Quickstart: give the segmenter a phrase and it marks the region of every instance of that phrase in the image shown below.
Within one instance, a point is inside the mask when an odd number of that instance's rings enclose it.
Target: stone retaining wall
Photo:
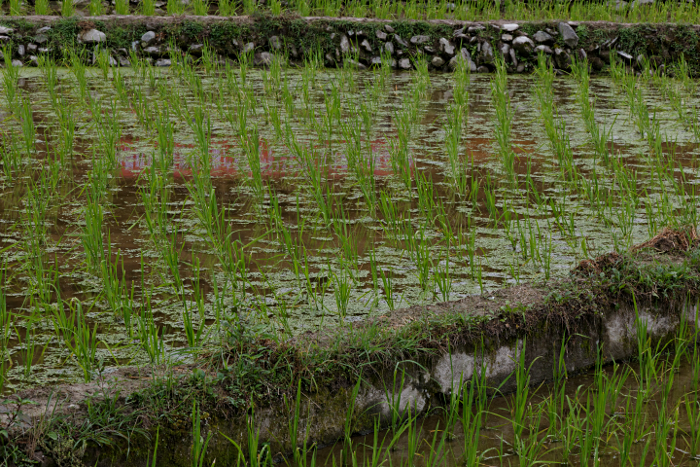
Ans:
[[[700,70],[699,26],[666,24],[619,24],[600,22],[513,22],[497,21],[476,23],[440,20],[430,21],[386,21],[370,19],[309,17],[235,17],[231,18],[187,16],[173,17],[107,16],[85,18],[35,17],[7,17],[0,19],[0,42],[14,65],[30,66],[38,64],[38,57],[46,53],[60,60],[69,49],[78,50],[89,65],[96,61],[95,50],[108,51],[111,66],[129,66],[134,53],[160,67],[169,67],[174,56],[200,57],[205,46],[209,45],[221,61],[237,61],[242,54],[250,54],[255,65],[268,66],[276,56],[285,56],[289,62],[298,64],[313,54],[319,54],[326,67],[351,66],[362,69],[379,65],[388,60],[396,70],[413,70],[416,60],[424,59],[432,72],[453,71],[462,60],[472,72],[493,72],[496,56],[503,56],[509,72],[526,73],[532,70],[538,53],[546,53],[558,70],[568,71],[572,60],[588,59],[594,72],[602,72],[612,56],[639,70],[647,63],[655,67],[672,65],[684,56],[692,71]]]

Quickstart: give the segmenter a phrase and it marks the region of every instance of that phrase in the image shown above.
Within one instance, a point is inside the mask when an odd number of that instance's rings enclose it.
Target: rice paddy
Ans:
[[[510,285],[562,277],[579,261],[610,251],[623,251],[668,226],[697,225],[698,141],[696,86],[681,63],[671,77],[648,71],[638,76],[613,61],[610,78],[590,78],[586,66],[575,66],[571,76],[558,77],[542,57],[533,76],[507,76],[501,62],[493,76],[471,76],[465,67],[450,75],[430,75],[418,60],[415,73],[393,73],[388,66],[360,73],[349,66],[334,70],[324,69],[320,59],[309,58],[302,68],[286,67],[284,57],[276,57],[269,69],[251,68],[245,54],[237,66],[223,65],[205,52],[197,67],[175,55],[170,69],[157,68],[134,56],[132,69],[111,68],[97,53],[97,67],[87,68],[75,54],[60,65],[44,59],[37,70],[18,69],[8,60],[2,74],[1,197],[3,284],[0,328],[2,391],[9,392],[40,383],[87,381],[111,367],[193,361],[198,351],[217,342],[224,323],[238,316],[264,327],[280,342],[304,332],[338,328],[400,307],[457,299]]]
[[[387,0],[378,0],[370,2],[359,0],[298,0],[290,1],[272,0],[268,2],[220,0],[216,1],[198,0],[187,2],[180,0],[141,0],[137,2],[122,0],[107,2],[96,0],[81,2],[38,0],[33,2],[18,0],[3,2],[1,12],[5,15],[11,16],[34,15],[72,16],[135,15],[149,16],[158,15],[216,15],[225,17],[247,15],[351,17],[361,17],[398,20],[421,20],[444,19],[464,21],[485,21],[501,19],[513,19],[523,21],[550,20],[592,21],[611,21],[623,23],[685,23],[698,24],[700,16],[700,9],[692,2],[628,2],[620,0],[609,2],[582,0],[563,2],[548,0],[532,0],[527,2],[482,0],[470,1],[441,2],[436,0],[395,2]]]

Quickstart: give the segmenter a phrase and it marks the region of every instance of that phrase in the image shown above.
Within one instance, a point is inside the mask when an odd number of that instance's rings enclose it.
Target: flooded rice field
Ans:
[[[413,73],[393,73],[388,65],[369,71],[323,69],[322,60],[309,60],[304,67],[288,67],[277,57],[268,70],[219,64],[205,53],[199,65],[173,58],[171,68],[158,68],[134,56],[132,69],[109,68],[109,57],[96,53],[93,68],[72,57],[64,68],[43,59],[37,69],[3,68],[0,101],[0,224],[3,294],[0,303],[0,349],[2,393],[39,384],[88,380],[117,366],[183,362],[237,321],[282,339],[309,331],[333,328],[410,305],[452,300],[515,284],[565,276],[577,261],[644,241],[665,225],[697,225],[698,143],[697,86],[681,63],[672,78],[648,71],[638,77],[613,62],[610,78],[590,78],[584,66],[574,66],[571,76],[557,76],[544,60],[532,76],[507,76],[501,63],[494,75],[470,75],[462,64],[454,74],[430,74],[419,60]]]
[[[698,401],[698,354],[692,347],[675,356],[662,355],[652,346],[645,349],[646,356],[633,365],[619,364],[600,366],[585,374],[570,376],[555,367],[553,383],[528,389],[528,369],[522,365],[511,377],[518,380],[518,392],[505,397],[489,398],[478,377],[461,388],[455,388],[455,396],[448,400],[445,408],[426,418],[417,417],[409,411],[402,417],[396,416],[392,429],[347,437],[334,445],[308,454],[306,465],[361,465],[438,466],[490,465],[509,466],[557,465],[590,466],[697,466],[700,443]]]

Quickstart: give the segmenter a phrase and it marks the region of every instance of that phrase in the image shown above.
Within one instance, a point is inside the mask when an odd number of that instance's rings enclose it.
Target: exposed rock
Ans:
[[[454,46],[450,41],[445,38],[441,38],[439,41],[439,45],[441,52],[445,53],[446,55],[453,56],[455,52],[455,50]]]
[[[390,55],[393,55],[394,53],[394,46],[392,42],[386,42],[384,46],[385,51]]]
[[[127,58],[120,56],[118,58],[119,63],[121,67],[130,67],[131,65],[130,61]]]
[[[535,42],[542,43],[549,42],[553,41],[553,37],[549,34],[547,32],[539,30],[532,37]]]
[[[515,50],[523,55],[530,54],[533,50],[535,46],[534,42],[526,36],[521,36],[512,41],[512,45]]]
[[[17,67],[23,67],[23,65],[22,61],[16,59],[11,61],[12,65],[12,66]]]
[[[412,37],[411,36],[410,42],[415,45],[420,44],[426,43],[430,40],[430,36],[424,35],[417,35]]]
[[[525,65],[521,63],[517,66],[516,71],[518,73],[522,73],[525,69]]]
[[[494,54],[492,46],[487,42],[481,43],[481,62],[487,64],[492,64],[494,60]]]
[[[412,67],[411,61],[407,58],[403,58],[399,60],[398,63],[399,68],[407,70],[410,70]]]
[[[387,33],[391,33],[391,34],[395,33],[395,29],[391,26],[388,24],[387,23],[384,27],[385,31],[387,31]]]
[[[41,54],[49,53],[52,50],[49,48],[45,47],[41,47],[37,49],[37,52]]]
[[[516,56],[515,49],[512,48],[509,50],[509,54],[511,59],[511,63],[515,66],[517,67],[518,65],[518,61]]]
[[[1,26],[0,27],[0,34],[5,35],[12,34],[14,31],[14,29],[12,28]]]
[[[38,44],[43,44],[47,42],[48,42],[48,37],[44,34],[37,34],[34,38],[34,42],[35,42]]]
[[[106,41],[106,34],[96,29],[92,29],[82,34],[81,39],[83,42],[92,43],[98,43]]]
[[[623,51],[619,51],[618,49],[617,53],[620,58],[627,62],[632,62],[633,58],[634,57],[630,54]]]
[[[271,65],[273,61],[273,55],[268,52],[261,52],[254,55],[254,64],[257,66],[266,66],[266,67]]]
[[[28,44],[26,48],[28,53],[33,53],[37,51],[38,47],[36,44],[31,43],[29,44]]]
[[[502,43],[499,48],[501,53],[504,57],[507,57],[509,54],[511,49],[510,45],[506,43]]]
[[[513,36],[509,34],[504,34],[501,36],[501,40],[504,42],[510,42],[513,40]]]
[[[579,49],[578,49],[576,53],[577,55],[577,59],[580,61],[586,61],[587,59],[587,54],[585,50],[581,48]]]
[[[477,73],[487,73],[490,71],[489,68],[483,65],[481,66],[479,66],[476,70]]]
[[[543,52],[550,55],[553,54],[553,51],[549,46],[545,45],[539,45],[535,47],[534,51],[537,53]]]
[[[501,26],[501,29],[508,32],[512,32],[516,31],[519,27],[520,26],[516,23],[508,23]]]
[[[445,63],[445,61],[439,56],[434,56],[431,61],[431,65],[436,68],[438,68],[442,67]]]
[[[170,67],[171,65],[171,61],[172,60],[163,58],[164,59],[158,59],[154,64],[154,66],[159,67]]]
[[[255,45],[253,42],[249,42],[244,45],[241,51],[241,53],[246,54],[253,52],[255,49]]]
[[[477,32],[485,29],[485,27],[481,25],[474,25],[476,26],[471,26],[467,28],[467,32],[470,33],[475,33]]]
[[[571,26],[567,23],[563,22],[558,22],[558,30],[562,37],[563,42],[570,48],[575,48],[578,44],[579,40],[578,36]]]
[[[39,28],[36,32],[36,34],[44,34],[51,30],[52,28],[48,26],[47,26]]]
[[[269,44],[272,50],[280,51],[282,45],[279,37],[277,36],[273,36],[269,38]]]
[[[395,34],[394,35],[393,37],[397,44],[398,44],[406,48],[408,47],[408,43],[403,40],[399,35]]]
[[[363,49],[369,53],[373,52],[372,51],[372,48],[370,43],[367,39],[363,39],[360,45]]]
[[[17,53],[20,57],[24,57],[25,53],[25,46],[19,43]]]
[[[141,43],[142,47],[147,47],[149,43],[155,39],[156,35],[157,34],[153,31],[148,31],[142,35],[141,39]]]
[[[340,51],[342,54],[346,54],[350,52],[350,43],[348,37],[344,35],[341,36],[340,45]]]
[[[197,56],[201,56],[204,46],[203,44],[193,44],[189,46],[188,51],[191,55]]]
[[[469,51],[465,48],[462,48],[458,54],[449,61],[448,66],[450,70],[454,71],[458,66],[460,61],[466,61],[470,71],[475,72],[477,69],[476,65],[471,58]]]
[[[36,67],[38,67],[39,66],[38,59],[36,56],[33,55],[29,57],[29,66]]]
[[[564,70],[568,70],[570,67],[571,61],[568,53],[560,48],[555,48],[554,52],[555,62],[558,68]]]
[[[355,60],[351,59],[345,59],[345,61],[350,67],[355,69],[362,70],[366,69],[367,67],[361,63]]]
[[[143,48],[143,53],[150,56],[155,58],[160,56],[161,54],[161,50],[159,47],[155,46],[151,46],[144,49]]]
[[[388,36],[385,32],[378,29],[378,30],[375,31],[376,37],[380,40],[386,40]]]
[[[380,56],[376,56],[371,58],[370,63],[371,66],[380,66],[382,62],[382,61]]]

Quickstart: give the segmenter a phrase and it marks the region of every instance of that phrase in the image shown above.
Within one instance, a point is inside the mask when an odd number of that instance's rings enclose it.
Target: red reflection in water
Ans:
[[[249,170],[246,174],[247,162],[238,143],[229,140],[213,138],[210,144],[210,166],[212,175],[224,177],[238,177],[251,174]],[[274,150],[267,140],[260,138],[259,149],[262,176],[272,178],[277,178],[292,174],[298,174],[301,170],[301,165],[295,156],[283,146]],[[153,142],[153,151],[147,152],[133,148],[140,141],[127,134],[121,138],[118,146],[120,167],[119,176],[126,178],[136,177],[147,167],[151,166],[156,153],[157,143]],[[192,163],[194,144],[175,143],[173,154],[173,172],[175,176],[183,177],[192,176]],[[369,142],[374,160],[374,176],[385,176],[393,173],[390,155],[386,148],[387,144],[383,138]],[[348,172],[348,159],[343,153],[335,152],[333,160],[323,168],[330,175],[345,176]],[[316,145],[314,150],[324,150],[327,146]],[[333,145],[340,148],[345,143],[341,141]],[[411,168],[414,161],[410,161]]]

